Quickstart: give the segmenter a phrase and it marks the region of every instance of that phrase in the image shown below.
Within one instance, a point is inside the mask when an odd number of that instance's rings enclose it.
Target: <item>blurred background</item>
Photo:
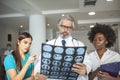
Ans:
[[[108,24],[109,25],[116,31],[117,39],[116,43],[112,49],[118,52],[120,52],[120,0],[0,0],[0,57],[1,57],[0,59],[2,59],[3,53],[6,48],[6,44],[9,43],[13,44],[12,45],[13,50],[15,47],[14,48],[16,41],[17,37],[20,32],[25,31],[29,32],[30,21],[30,17],[33,15],[41,15],[45,17],[45,23],[46,34],[45,38],[46,40],[50,40],[56,37],[57,35],[58,30],[57,25],[58,18],[67,14],[72,15],[75,19],[76,23],[76,27],[72,35],[79,40],[83,41],[88,48],[87,48],[89,53],[90,52],[94,49],[92,45],[88,40],[88,38],[87,34],[91,27],[93,27],[95,24],[96,23]]]

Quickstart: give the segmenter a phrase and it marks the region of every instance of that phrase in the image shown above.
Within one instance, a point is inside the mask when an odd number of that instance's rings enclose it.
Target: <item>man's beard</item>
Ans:
[[[70,32],[69,34],[66,32],[62,32],[64,33],[60,33],[60,36],[64,39],[70,36]]]

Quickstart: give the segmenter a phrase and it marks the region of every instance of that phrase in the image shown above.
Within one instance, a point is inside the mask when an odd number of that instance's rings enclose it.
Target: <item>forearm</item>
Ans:
[[[95,72],[90,72],[88,76],[89,76],[89,80],[93,80],[95,78],[96,74]]]
[[[35,80],[34,76],[29,76],[31,77],[24,79],[27,80]]]
[[[89,76],[89,80],[92,80],[97,76],[99,69],[98,67],[95,71],[91,72],[90,72],[88,76]]]
[[[120,80],[120,78],[116,78],[111,76],[108,76],[107,79],[110,80]]]
[[[17,74],[15,78],[12,80],[23,80],[24,77],[29,65],[29,63],[26,63],[21,70],[19,74]]]
[[[33,67],[31,76],[25,79],[26,80],[35,80],[34,72],[34,68]]]

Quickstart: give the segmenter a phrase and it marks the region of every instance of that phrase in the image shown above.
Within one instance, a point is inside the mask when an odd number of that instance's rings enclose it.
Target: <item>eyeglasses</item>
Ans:
[[[61,27],[68,30],[72,30],[74,28],[70,26],[60,25],[60,27]]]

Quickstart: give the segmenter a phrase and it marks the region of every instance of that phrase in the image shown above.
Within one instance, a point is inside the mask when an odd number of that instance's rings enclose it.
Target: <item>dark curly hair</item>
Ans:
[[[98,24],[98,23],[94,26],[96,27],[91,28],[91,29],[88,33],[88,38],[92,44],[93,42],[94,36],[98,33],[102,33],[106,38],[108,42],[109,43],[105,46],[108,48],[112,47],[114,44],[116,40],[116,38],[115,31],[108,25],[102,24]]]

